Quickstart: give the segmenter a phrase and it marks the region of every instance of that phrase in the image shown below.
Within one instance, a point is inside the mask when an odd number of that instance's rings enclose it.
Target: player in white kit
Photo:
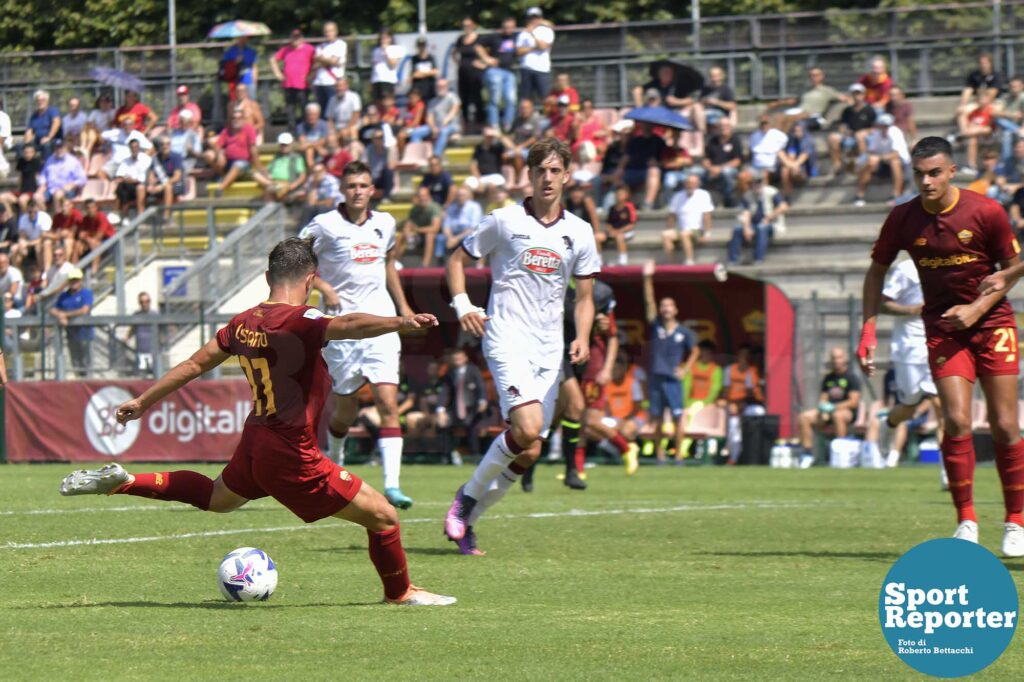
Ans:
[[[483,338],[482,349],[493,377],[503,416],[510,428],[495,438],[469,481],[459,489],[445,519],[445,533],[466,554],[478,554],[472,526],[485,510],[497,502],[535,460],[540,450],[533,447],[550,426],[558,393],[564,349],[563,332],[564,299],[570,279],[576,278],[576,339],[570,343],[569,355],[573,364],[587,363],[594,314],[593,277],[601,270],[592,225],[562,209],[562,192],[569,179],[570,150],[556,138],[545,138],[531,147],[527,160],[533,196],[518,204],[496,210],[484,219],[448,260],[447,278],[456,314],[464,330]],[[486,312],[471,303],[466,292],[464,269],[466,263],[486,256],[491,267],[492,283]]]
[[[362,312],[388,316],[396,314],[396,306],[403,314],[410,313],[395,264],[395,220],[390,214],[369,210],[369,202],[374,192],[371,170],[363,162],[355,161],[347,165],[341,178],[345,201],[334,210],[316,216],[300,233],[300,237],[313,239],[313,247],[319,259],[319,274],[313,285],[321,292],[328,310],[344,313]],[[414,501],[400,490],[400,474],[403,442],[397,406],[401,342],[397,332],[370,339],[331,341],[325,348],[323,354],[331,375],[336,407],[329,421],[329,456],[337,462],[343,463],[345,441],[349,429],[358,416],[358,403],[355,394],[366,383],[370,383],[381,420],[378,444],[383,466],[385,496],[392,505],[407,510]]]

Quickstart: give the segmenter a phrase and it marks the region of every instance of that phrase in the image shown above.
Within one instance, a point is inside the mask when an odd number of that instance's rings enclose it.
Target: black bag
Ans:
[[[746,416],[741,418],[742,446],[738,463],[746,465],[766,465],[770,464],[771,450],[779,436],[780,426],[780,416],[770,414],[761,416]]]

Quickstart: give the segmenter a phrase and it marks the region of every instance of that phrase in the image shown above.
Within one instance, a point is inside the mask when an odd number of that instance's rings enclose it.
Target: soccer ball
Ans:
[[[272,559],[262,550],[250,547],[244,547],[233,550],[225,556],[218,569],[218,585],[223,596],[230,601],[266,601],[275,590],[278,579],[278,572]]]

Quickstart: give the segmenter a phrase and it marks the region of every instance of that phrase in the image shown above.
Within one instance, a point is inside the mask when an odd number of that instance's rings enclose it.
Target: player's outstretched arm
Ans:
[[[576,337],[570,345],[570,358],[573,363],[583,365],[589,358],[589,346],[595,311],[593,297],[593,278],[588,278],[576,279],[576,299],[574,313],[576,332]]]
[[[1005,295],[1015,284],[1024,273],[1024,262],[1020,262],[1010,267],[1001,270],[985,278],[979,286],[979,292],[982,296],[995,293],[1002,293]]]
[[[465,263],[469,256],[463,249],[457,249],[449,257],[446,267],[446,274],[449,290],[452,297],[452,306],[463,330],[474,335],[479,338],[485,334],[485,322],[489,319],[482,309],[472,304],[466,292]]]
[[[212,339],[190,357],[170,370],[140,396],[119,406],[116,415],[117,421],[122,425],[132,420],[139,418],[154,404],[225,361],[231,356],[221,349],[216,339]]]
[[[374,337],[389,333],[398,331],[432,327],[438,324],[436,317],[431,314],[416,314],[400,317],[382,317],[365,313],[352,313],[342,316],[336,317],[329,322],[325,335],[326,340],[357,339]]]
[[[857,355],[862,369],[870,378],[874,372],[874,355],[877,347],[876,322],[881,304],[883,286],[889,266],[872,261],[865,276],[862,295],[863,320],[861,336],[857,351]]]

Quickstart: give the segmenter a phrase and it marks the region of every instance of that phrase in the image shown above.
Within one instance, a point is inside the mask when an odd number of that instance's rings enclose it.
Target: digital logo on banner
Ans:
[[[1013,580],[1003,563],[984,547],[962,540],[948,538],[928,541],[909,550],[891,568],[882,586],[878,607],[882,631],[890,647],[904,662],[921,673],[939,677],[960,677],[978,672],[997,660],[1012,640],[1017,624],[1019,598]]]
[[[118,406],[134,397],[127,390],[114,386],[107,386],[94,393],[87,404],[84,413],[84,429],[90,443],[97,452],[109,456],[116,457],[128,450],[138,437],[140,430],[140,423],[136,420],[123,425],[118,424],[116,420],[116,411]]]

